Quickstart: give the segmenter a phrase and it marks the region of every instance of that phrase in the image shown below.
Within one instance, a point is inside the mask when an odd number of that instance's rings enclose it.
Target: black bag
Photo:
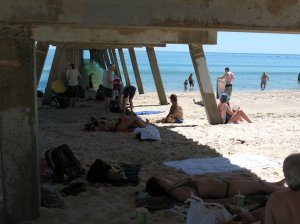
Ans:
[[[110,111],[116,113],[120,113],[121,111],[121,107],[120,109],[119,102],[116,100],[111,100],[110,102],[109,109]]]
[[[50,174],[53,178],[55,182],[66,183],[68,183],[77,178],[81,176],[82,172],[82,169],[80,163],[74,155],[70,148],[65,144],[64,144],[54,148],[50,149],[45,152],[45,157],[49,168],[49,172]]]

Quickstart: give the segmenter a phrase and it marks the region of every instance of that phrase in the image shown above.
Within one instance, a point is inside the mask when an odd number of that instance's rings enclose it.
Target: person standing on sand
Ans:
[[[111,112],[109,110],[110,101],[113,95],[113,91],[114,77],[114,72],[115,68],[114,64],[109,64],[108,66],[108,70],[106,70],[103,74],[103,85],[105,96],[105,103],[104,108],[106,113],[107,113]]]
[[[218,77],[221,79],[225,79],[225,83],[226,83],[224,92],[225,92],[226,94],[227,92],[230,97],[232,93],[232,82],[234,79],[234,72],[233,74],[227,66],[225,69],[225,73],[222,77]]]
[[[68,88],[70,103],[70,104],[73,108],[76,104],[76,102],[78,95],[78,80],[79,76],[81,79],[82,77],[79,71],[76,69],[74,64],[72,63],[68,65],[70,66],[69,67],[66,73],[66,76],[68,84]]]
[[[263,72],[262,76],[261,77],[261,82],[260,87],[261,85],[261,91],[265,90],[266,85],[267,81],[268,79],[269,81],[269,76],[265,73],[267,72]]]

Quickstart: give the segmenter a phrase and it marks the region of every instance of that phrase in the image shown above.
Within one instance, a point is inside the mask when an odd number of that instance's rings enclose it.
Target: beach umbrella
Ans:
[[[64,93],[67,89],[67,87],[62,80],[57,80],[53,82],[52,82],[51,86],[53,91],[57,93]]]

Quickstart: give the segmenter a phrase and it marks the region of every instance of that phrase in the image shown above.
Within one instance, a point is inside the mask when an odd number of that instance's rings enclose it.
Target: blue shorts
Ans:
[[[184,120],[180,118],[175,118],[175,123],[183,123]]]

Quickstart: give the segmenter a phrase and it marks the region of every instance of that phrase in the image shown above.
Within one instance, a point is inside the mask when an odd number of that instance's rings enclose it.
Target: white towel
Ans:
[[[162,163],[167,166],[182,170],[187,173],[192,175],[193,174],[200,174],[220,172],[229,172],[236,171],[240,170],[244,168],[249,169],[257,168],[276,167],[281,167],[282,165],[280,162],[268,159],[260,156],[247,154],[240,155],[230,156],[228,158],[224,157],[204,158],[190,159],[178,161],[170,161]]]

